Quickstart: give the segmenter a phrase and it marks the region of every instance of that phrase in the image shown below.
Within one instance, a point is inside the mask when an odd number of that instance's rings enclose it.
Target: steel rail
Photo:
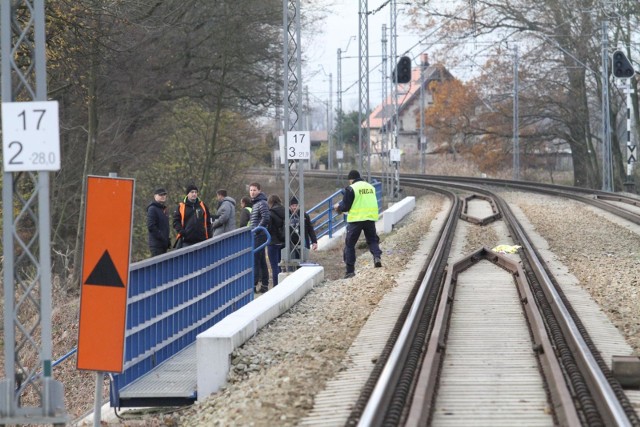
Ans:
[[[548,274],[542,262],[537,255],[521,225],[515,222],[513,229],[523,247],[525,255],[534,269],[536,276],[541,283],[547,299],[554,303],[551,306],[556,316],[562,320],[560,325],[572,348],[574,354],[580,362],[580,369],[590,387],[590,391],[596,394],[595,401],[607,425],[628,426],[632,424],[614,391],[599,366],[574,320]],[[509,209],[505,202],[505,208]]]
[[[526,233],[518,223],[512,230],[515,240],[520,240],[523,244],[523,252],[535,271],[536,278],[541,284],[546,298],[551,302],[552,310],[560,322],[564,336],[578,361],[580,370],[591,391],[595,393],[595,402],[606,425],[630,426],[632,424],[621,403],[588,346],[570,312],[548,274],[544,264],[539,258],[535,250],[528,241]],[[406,186],[424,188],[428,186],[454,187],[470,192],[491,193],[477,185],[488,185],[549,194],[568,198],[591,204],[640,225],[640,216],[607,203],[597,200],[597,197],[605,198],[612,193],[564,186],[516,181],[461,177],[441,177],[403,174],[402,180]],[[360,425],[379,425],[382,421],[381,410],[375,402],[383,402],[384,393],[380,388],[384,381],[379,380],[376,385],[374,400],[369,402],[360,420]],[[320,178],[331,178],[336,174],[315,172],[310,175]],[[501,202],[503,215],[514,216],[505,202]],[[392,368],[385,366],[385,381],[390,381]],[[584,197],[585,193],[592,197]],[[373,174],[372,178],[379,178]]]
[[[537,308],[531,290],[526,282],[526,277],[521,264],[487,248],[482,248],[450,266],[447,275],[432,332],[426,347],[426,353],[417,382],[405,425],[410,427],[427,425],[432,413],[438,375],[444,357],[451,313],[458,274],[484,258],[512,274],[521,297],[521,302],[527,318],[543,372],[551,393],[554,406],[554,413],[562,425],[580,425],[579,416],[574,405],[572,396],[566,384],[560,363],[556,356],[551,342],[546,331],[543,319]]]
[[[541,283],[547,299],[552,302],[551,306],[556,316],[561,322],[561,328],[580,364],[580,369],[592,392],[596,394],[595,401],[607,425],[628,426],[632,424],[614,391],[588,346],[574,320],[544,267],[544,263],[540,260],[530,242],[526,233],[517,221],[514,221],[512,230],[516,236],[516,240],[522,243],[524,253],[534,269],[536,276]],[[451,185],[469,191],[491,193],[487,190],[459,183]],[[514,217],[507,203],[498,198],[503,216],[507,215]]]
[[[358,426],[382,426],[385,416],[385,411],[391,398],[392,391],[399,378],[402,361],[406,359],[407,348],[412,342],[418,320],[422,316],[427,292],[433,284],[438,267],[441,263],[445,254],[446,243],[453,233],[459,216],[460,208],[460,200],[454,195],[447,220],[437,244],[436,250],[432,259],[412,305],[408,316],[394,345],[391,353],[378,379],[371,395],[359,419]]]

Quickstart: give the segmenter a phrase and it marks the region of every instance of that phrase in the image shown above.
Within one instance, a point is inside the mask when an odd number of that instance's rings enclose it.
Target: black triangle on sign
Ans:
[[[631,162],[636,162],[636,160],[634,156],[632,155],[628,157],[628,164],[633,163]]]
[[[124,285],[107,250],[104,253],[84,283],[87,285],[110,286],[117,287],[124,287]]]

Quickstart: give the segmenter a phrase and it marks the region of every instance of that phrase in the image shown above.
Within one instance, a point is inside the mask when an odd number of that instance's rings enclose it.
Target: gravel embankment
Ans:
[[[366,253],[358,258],[356,278],[346,280],[326,280],[312,291],[290,311],[274,321],[233,354],[233,368],[227,387],[202,403],[168,416],[138,418],[143,424],[177,424],[183,426],[241,425],[246,426],[294,426],[312,409],[314,397],[335,374],[344,367],[344,357],[353,340],[384,294],[394,286],[395,279],[412,255],[441,206],[439,196],[419,197],[416,209],[398,230],[387,236],[382,236],[383,268],[374,270],[370,254]],[[636,353],[640,353],[640,276],[638,272],[638,260],[640,253],[640,228],[612,223],[577,202],[507,193],[506,200],[519,206],[539,233],[549,242],[550,248],[577,278],[625,337]],[[474,239],[489,241],[474,242],[473,246],[492,245],[495,238],[489,231],[484,237],[481,231]],[[333,268],[342,268],[341,261],[334,251],[323,260]]]

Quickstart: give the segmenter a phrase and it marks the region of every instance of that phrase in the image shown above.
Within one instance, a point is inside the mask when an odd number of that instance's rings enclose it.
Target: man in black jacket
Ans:
[[[170,234],[169,221],[166,204],[167,196],[167,191],[163,188],[159,188],[154,191],[154,201],[149,204],[147,210],[148,245],[152,256],[154,256],[166,253],[170,245]]]
[[[291,244],[293,246],[297,245],[300,239],[301,234],[299,212],[299,202],[296,197],[292,197],[290,201],[290,224],[291,228],[290,232]],[[309,214],[305,212],[304,215],[305,237],[305,247],[308,249],[317,250],[317,236],[310,218]],[[300,258],[299,248],[294,255],[293,258]]]
[[[173,214],[173,227],[177,234],[176,247],[183,247],[192,245],[203,241],[211,237],[211,215],[207,206],[198,197],[198,188],[192,184],[187,187],[187,194],[183,201],[179,203]]]

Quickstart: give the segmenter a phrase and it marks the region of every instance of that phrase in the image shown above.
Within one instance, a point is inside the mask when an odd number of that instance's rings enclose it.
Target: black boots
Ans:
[[[346,279],[351,278],[355,276],[355,272],[354,265],[347,265],[346,268],[346,273],[344,277]]]

